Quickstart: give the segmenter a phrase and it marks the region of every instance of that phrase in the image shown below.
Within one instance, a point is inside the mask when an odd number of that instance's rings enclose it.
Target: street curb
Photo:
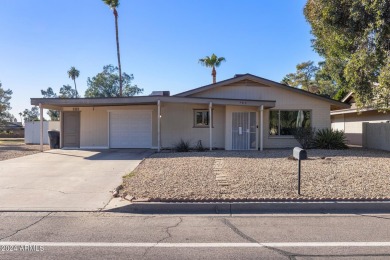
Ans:
[[[315,213],[319,214],[323,213],[344,214],[369,213],[390,213],[390,201],[374,202],[357,202],[323,201],[321,202],[253,202],[211,203],[207,202],[201,203],[167,203],[159,202],[133,203],[117,208],[111,208],[105,212],[135,213],[138,214],[286,214],[290,213],[295,214]]]

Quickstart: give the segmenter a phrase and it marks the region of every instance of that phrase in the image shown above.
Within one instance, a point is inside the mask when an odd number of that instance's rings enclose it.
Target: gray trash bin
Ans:
[[[59,148],[60,132],[55,130],[50,130],[52,131],[48,131],[49,140],[50,148],[51,149],[57,149]]]

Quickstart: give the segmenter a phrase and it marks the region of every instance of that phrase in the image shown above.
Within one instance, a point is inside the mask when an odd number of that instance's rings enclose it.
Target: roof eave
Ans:
[[[276,102],[271,100],[258,100],[236,99],[225,99],[207,98],[185,97],[177,97],[173,96],[169,97],[165,96],[148,96],[144,97],[116,98],[107,98],[87,99],[83,98],[75,99],[63,99],[35,98],[31,98],[31,104],[38,106],[40,103],[45,108],[58,110],[64,107],[86,107],[109,106],[118,106],[141,105],[156,105],[158,100],[168,103],[182,103],[205,104],[212,103],[216,105],[226,105],[249,106],[264,106],[264,108],[270,108],[274,107]]]

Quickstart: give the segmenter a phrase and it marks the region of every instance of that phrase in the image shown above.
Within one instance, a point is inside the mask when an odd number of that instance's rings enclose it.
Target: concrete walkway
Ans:
[[[82,150],[50,150],[45,152],[4,161],[0,161],[0,211],[84,211],[99,210],[105,207],[112,197],[110,191],[122,183],[122,176],[132,171],[143,159],[153,153],[153,150],[135,149],[119,149],[115,150],[88,151]]]

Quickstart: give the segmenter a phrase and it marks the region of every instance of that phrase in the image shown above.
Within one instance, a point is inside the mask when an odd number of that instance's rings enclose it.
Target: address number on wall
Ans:
[[[73,111],[79,111],[79,108],[73,108]]]

